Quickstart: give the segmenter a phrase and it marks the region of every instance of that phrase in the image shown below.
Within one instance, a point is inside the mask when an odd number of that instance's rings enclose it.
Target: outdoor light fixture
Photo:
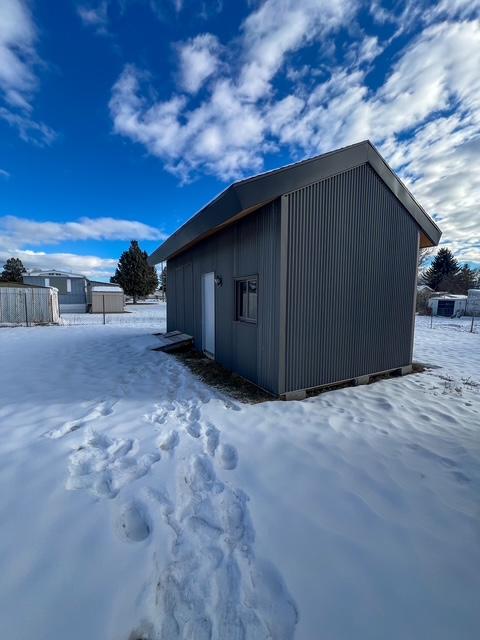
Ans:
[[[222,277],[217,275],[216,277],[215,275],[214,281],[217,286],[221,287],[223,283]]]

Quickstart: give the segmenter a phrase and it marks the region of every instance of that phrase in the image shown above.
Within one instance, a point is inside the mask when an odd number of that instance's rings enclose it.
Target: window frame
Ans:
[[[251,325],[256,325],[258,321],[258,275],[256,274],[244,276],[234,278],[235,296],[235,316],[234,314],[235,321]],[[245,282],[247,286],[247,305],[249,308],[248,286],[250,282],[255,282],[256,288],[257,303],[256,308],[256,317],[254,318],[240,315],[241,303],[240,282]],[[248,308],[246,313],[250,313]]]

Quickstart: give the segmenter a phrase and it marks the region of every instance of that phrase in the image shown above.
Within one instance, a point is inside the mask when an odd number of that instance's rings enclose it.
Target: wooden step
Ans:
[[[190,335],[177,330],[168,332],[154,334],[160,339],[160,345],[154,348],[155,351],[170,352],[193,344],[193,337]]]

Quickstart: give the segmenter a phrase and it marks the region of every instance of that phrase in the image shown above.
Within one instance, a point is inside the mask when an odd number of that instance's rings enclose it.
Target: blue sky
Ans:
[[[119,254],[135,237],[148,252],[231,181],[370,137],[442,229],[445,241],[462,260],[480,264],[480,0],[453,0],[402,2],[328,0],[204,0],[95,0],[90,2],[42,0],[0,0],[0,261],[16,254],[30,268],[63,268],[105,279],[112,273]]]

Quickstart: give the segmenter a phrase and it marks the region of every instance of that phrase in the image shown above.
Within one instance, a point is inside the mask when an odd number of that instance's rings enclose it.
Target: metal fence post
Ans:
[[[474,322],[475,314],[473,311],[472,316],[470,332],[473,333],[474,331]]]
[[[106,324],[105,311],[105,296],[103,293],[102,297],[103,309],[103,322],[104,326]]]
[[[26,325],[28,328],[29,324],[28,317],[27,296],[27,293],[25,290],[24,295],[25,314]]]

